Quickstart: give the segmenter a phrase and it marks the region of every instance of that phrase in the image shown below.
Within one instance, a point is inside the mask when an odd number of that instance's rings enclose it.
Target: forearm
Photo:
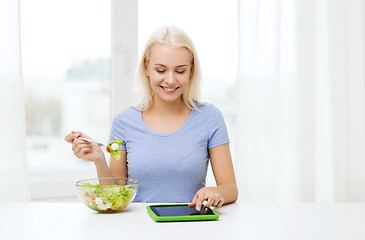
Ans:
[[[209,152],[212,168],[217,185],[217,187],[213,190],[217,193],[223,198],[225,204],[227,203],[231,203],[236,201],[238,197],[238,193],[236,181],[231,157],[229,148],[229,144],[224,144],[210,149]]]
[[[113,177],[111,172],[105,159],[105,157],[104,157],[94,161],[94,162],[97,172],[97,174],[99,178],[106,177]]]

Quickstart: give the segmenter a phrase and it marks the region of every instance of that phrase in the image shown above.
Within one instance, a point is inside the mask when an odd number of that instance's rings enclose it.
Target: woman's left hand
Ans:
[[[192,208],[193,207],[195,206],[197,211],[200,211],[200,209],[204,201],[206,201],[206,202],[203,207],[208,207],[208,208],[212,206],[215,207],[220,207],[224,204],[224,200],[219,192],[218,192],[216,187],[204,187],[199,190],[195,195],[192,201],[188,206]]]

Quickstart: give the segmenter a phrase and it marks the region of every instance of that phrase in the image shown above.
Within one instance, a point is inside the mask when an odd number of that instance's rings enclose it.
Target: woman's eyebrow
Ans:
[[[176,68],[182,67],[186,67],[189,65],[185,64],[180,65],[176,66]],[[158,64],[153,64],[156,66],[163,67],[167,67],[165,65],[157,63]]]

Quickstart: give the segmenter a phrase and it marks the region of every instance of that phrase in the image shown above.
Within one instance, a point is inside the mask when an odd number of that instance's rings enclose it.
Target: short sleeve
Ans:
[[[207,118],[209,136],[208,147],[208,149],[224,144],[228,143],[230,142],[225,122],[222,114],[218,108],[217,108],[213,105],[211,105],[209,109],[208,120]]]
[[[123,122],[123,112],[120,112],[122,113],[117,114],[113,120],[110,132],[109,143],[111,142],[119,139],[123,141],[121,144],[122,145],[121,150],[126,150],[125,130]]]

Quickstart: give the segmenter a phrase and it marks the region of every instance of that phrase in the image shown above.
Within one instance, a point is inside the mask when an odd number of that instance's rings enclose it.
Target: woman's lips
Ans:
[[[176,92],[176,91],[179,87],[172,88],[168,87],[165,87],[160,85],[160,86],[164,92],[168,93],[172,93]]]

